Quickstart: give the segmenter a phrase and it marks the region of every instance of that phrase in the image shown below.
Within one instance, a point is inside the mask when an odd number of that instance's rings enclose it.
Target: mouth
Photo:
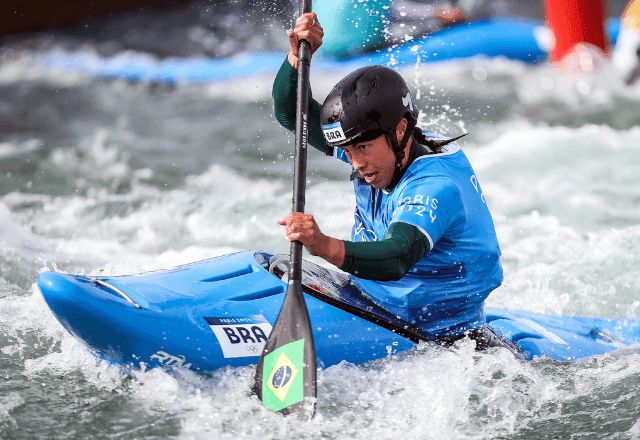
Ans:
[[[364,178],[367,183],[371,183],[375,181],[378,174],[378,172],[375,172],[371,173],[362,173]]]

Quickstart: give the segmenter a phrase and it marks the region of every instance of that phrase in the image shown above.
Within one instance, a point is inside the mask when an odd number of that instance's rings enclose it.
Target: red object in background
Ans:
[[[463,22],[467,20],[467,18],[463,12],[456,8],[450,7],[452,8],[440,8],[435,11],[435,17],[439,19],[442,23],[458,23]]]
[[[597,47],[604,53],[608,53],[608,40],[606,36],[604,25],[609,11],[605,0],[544,0],[546,16],[550,28],[555,36],[555,44],[550,55],[553,62],[558,64],[577,44],[584,43]]]

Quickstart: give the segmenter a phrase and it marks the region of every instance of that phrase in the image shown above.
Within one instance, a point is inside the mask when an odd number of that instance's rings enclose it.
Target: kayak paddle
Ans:
[[[263,405],[275,411],[286,415],[294,413],[309,419],[315,414],[315,400],[317,392],[316,379],[316,356],[311,325],[302,289],[302,260],[303,244],[294,240],[291,244],[288,287],[282,307],[264,348],[257,366],[253,391],[261,400]],[[305,39],[299,42],[294,174],[293,197],[293,212],[304,212],[307,158],[309,78],[311,55],[310,45]],[[300,0],[300,16],[311,11],[311,0]]]

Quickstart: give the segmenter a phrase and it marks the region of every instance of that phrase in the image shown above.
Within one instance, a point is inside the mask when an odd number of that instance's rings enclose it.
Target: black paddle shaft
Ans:
[[[310,44],[305,40],[301,40],[299,45],[298,64],[297,103],[295,138],[294,178],[293,193],[293,206],[292,211],[304,213],[305,203],[306,174],[307,162],[308,127],[309,95],[310,87],[309,82],[311,55]],[[292,241],[290,250],[291,260],[289,279],[297,283],[302,281],[302,260],[303,244],[298,241]],[[311,0],[300,0],[300,16],[311,11]]]
[[[315,413],[315,400],[317,395],[315,350],[312,329],[302,289],[302,243],[295,241],[291,243],[291,260],[287,291],[280,311],[258,362],[253,390],[265,406],[284,415],[295,414],[303,418],[311,418]],[[304,212],[306,179],[309,98],[309,76],[311,56],[310,44],[303,40],[299,42],[298,69],[296,134],[293,196],[293,212]],[[311,0],[300,0],[300,15],[311,11]]]

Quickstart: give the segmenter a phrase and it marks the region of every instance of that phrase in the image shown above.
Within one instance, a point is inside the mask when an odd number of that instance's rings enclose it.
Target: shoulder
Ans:
[[[399,184],[392,193],[392,198],[396,199],[398,203],[407,198],[413,198],[417,195],[422,194],[426,196],[444,198],[451,200],[460,198],[460,191],[456,177],[451,172],[448,167],[441,164],[439,158],[448,157],[455,154],[455,152],[450,152],[437,155],[420,156],[412,163]]]
[[[398,187],[425,180],[430,180],[436,178],[447,180],[451,180],[455,178],[454,173],[450,164],[456,164],[461,160],[466,162],[466,157],[460,148],[456,145],[443,152],[435,154],[430,154],[418,157],[407,169]]]
[[[407,196],[412,197],[417,194],[429,195],[432,197],[439,197],[447,196],[447,198],[453,198],[458,197],[460,192],[458,186],[454,180],[445,175],[430,175],[426,176],[415,176],[415,178],[407,180],[397,187],[396,198],[400,200],[407,198]]]

